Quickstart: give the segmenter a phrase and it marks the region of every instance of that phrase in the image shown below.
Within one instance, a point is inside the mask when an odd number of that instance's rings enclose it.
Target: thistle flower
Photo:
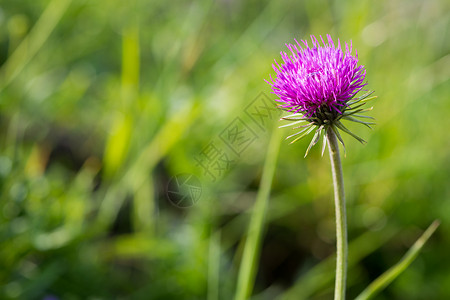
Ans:
[[[302,130],[286,138],[295,138],[292,143],[304,137],[316,129],[315,134],[306,152],[305,157],[311,148],[318,142],[322,131],[327,132],[328,127],[332,129],[345,149],[344,143],[339,133],[339,129],[349,134],[362,143],[366,142],[351,132],[342,124],[341,119],[357,122],[369,127],[374,123],[362,121],[356,118],[374,118],[358,114],[372,109],[365,109],[361,108],[365,103],[376,97],[368,97],[374,92],[368,92],[360,97],[354,98],[368,84],[364,82],[366,72],[364,66],[358,64],[357,52],[352,56],[352,45],[345,44],[345,54],[341,49],[340,40],[336,48],[331,37],[327,35],[327,44],[321,36],[322,46],[315,37],[311,35],[312,45],[311,49],[306,41],[302,39],[303,49],[301,44],[296,41],[296,45],[286,44],[291,53],[280,52],[284,63],[280,65],[276,62],[272,65],[277,75],[275,80],[270,76],[271,82],[267,81],[272,87],[273,93],[279,97],[278,101],[280,108],[295,113],[282,119],[294,122],[280,127],[285,127],[306,122],[306,124],[295,127],[293,129],[303,128]],[[323,134],[324,139],[322,155],[326,145],[326,134]]]

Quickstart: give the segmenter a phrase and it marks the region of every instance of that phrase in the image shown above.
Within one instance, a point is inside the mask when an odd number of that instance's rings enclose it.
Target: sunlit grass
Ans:
[[[274,167],[275,155],[267,134],[258,133],[258,139],[238,158],[230,171],[213,183],[194,158],[237,117],[245,116],[244,108],[262,92],[271,96],[263,80],[268,78],[273,58],[295,39],[329,33],[344,40],[352,40],[368,70],[367,79],[378,96],[373,114],[377,123],[373,130],[351,127],[369,143],[363,147],[346,138],[347,157],[343,160],[348,202],[350,252],[348,297],[354,298],[377,277],[396,263],[433,219],[442,219],[441,227],[406,271],[379,294],[379,299],[444,299],[450,296],[447,256],[450,214],[448,114],[449,75],[448,8],[446,1],[341,2],[309,1],[305,3],[209,1],[167,3],[163,1],[111,1],[2,1],[0,12],[0,212],[0,299],[40,299],[52,295],[62,299],[114,298],[159,299],[232,299],[238,289],[237,280],[242,264],[250,280],[243,284],[242,298],[269,299],[329,299],[332,293],[333,279],[333,213],[329,167],[316,148],[311,150],[308,161],[302,158],[307,141],[292,145],[280,141],[276,173],[264,166],[266,160]],[[198,203],[187,209],[176,208],[165,196],[170,177],[185,172],[198,175],[204,192]],[[260,233],[246,251],[244,246],[254,202],[263,204],[258,212]]]

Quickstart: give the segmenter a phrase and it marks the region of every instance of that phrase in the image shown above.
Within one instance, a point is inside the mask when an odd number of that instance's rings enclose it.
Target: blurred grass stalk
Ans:
[[[221,232],[222,231],[218,230],[212,234],[209,240],[209,253],[208,258],[209,256],[208,267],[208,289],[207,300],[218,300],[219,296],[220,260],[221,250],[220,246]]]
[[[23,40],[14,52],[3,65],[0,71],[0,91],[10,84],[19,74],[44,44],[66,11],[72,0],[53,0],[48,5],[28,35]]]
[[[240,300],[248,299],[252,292],[255,280],[256,264],[259,258],[259,253],[263,229],[265,223],[265,219],[272,182],[275,171],[280,146],[281,130],[273,130],[266,157],[260,186],[254,207],[252,213],[249,227],[240,266],[235,299]]]
[[[277,298],[277,300],[306,299],[311,299],[312,296],[328,288],[332,283],[335,277],[333,271],[335,267],[335,257],[333,254],[315,266],[299,278],[295,284]],[[349,253],[348,268],[355,268],[363,259],[378,249],[390,239],[398,234],[399,230],[393,226],[385,228],[384,232],[376,231],[370,231],[366,232],[352,241],[349,245]]]
[[[197,118],[201,110],[198,102],[185,107],[177,113],[172,115],[159,130],[154,137],[148,144],[144,146],[140,154],[131,165],[128,170],[123,172],[115,185],[109,187],[100,208],[98,216],[99,230],[103,230],[106,225],[110,224],[116,216],[127,193],[134,195],[141,189],[150,184],[148,173],[152,171],[154,167],[167,153],[190,127]]]
[[[384,273],[374,281],[355,299],[358,300],[365,300],[370,299],[374,297],[386,287],[404,271],[415,259],[418,255],[420,251],[431,236],[436,230],[440,224],[439,220],[435,220],[409,250],[397,264],[392,267]]]
[[[114,176],[120,169],[127,158],[133,131],[135,127],[135,121],[133,116],[134,106],[139,96],[140,68],[140,47],[138,14],[136,11],[136,1],[131,1],[135,18],[130,18],[129,23],[124,26],[122,34],[122,70],[121,75],[120,98],[116,106],[117,113],[111,129],[111,133],[107,141],[105,149],[104,160],[105,175],[109,178]]]

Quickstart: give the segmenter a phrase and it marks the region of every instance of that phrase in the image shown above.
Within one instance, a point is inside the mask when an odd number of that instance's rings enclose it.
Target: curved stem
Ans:
[[[368,286],[355,300],[366,300],[371,299],[379,293],[385,288],[394,280],[414,261],[425,244],[440,224],[441,221],[435,220],[422,235],[414,244],[402,258],[398,263],[385,272]]]
[[[346,214],[343,175],[341,162],[340,158],[338,141],[336,135],[330,126],[327,131],[327,135],[332,171],[334,188],[336,223],[336,240],[337,248],[335,290],[334,300],[344,300],[345,298],[346,277],[347,271],[348,244],[347,239],[347,233]]]

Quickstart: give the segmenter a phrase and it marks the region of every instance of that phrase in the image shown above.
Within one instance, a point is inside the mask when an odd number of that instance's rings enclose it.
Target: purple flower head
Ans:
[[[296,41],[296,45],[286,44],[291,53],[281,52],[283,62],[280,66],[275,59],[273,66],[276,73],[275,81],[270,75],[271,81],[265,81],[271,85],[274,94],[278,96],[279,107],[295,114],[282,119],[297,121],[295,123],[306,121],[311,124],[318,127],[318,134],[330,125],[334,131],[336,127],[348,133],[340,121],[342,118],[368,125],[373,123],[363,122],[353,117],[361,117],[353,114],[364,110],[353,109],[351,105],[358,104],[357,108],[361,107],[365,102],[373,98],[367,98],[371,93],[358,98],[353,97],[367,85],[364,81],[366,72],[364,66],[358,64],[358,57],[356,52],[352,56],[352,44],[345,43],[345,53],[341,48],[340,40],[336,48],[331,36],[327,35],[327,42],[320,36],[321,44],[315,37],[311,35],[312,47],[308,46],[308,41],[302,40],[302,44]],[[297,140],[312,131],[313,127],[308,127],[305,134],[294,140]],[[310,125],[299,126],[306,127]]]
[[[307,41],[303,40],[304,50],[301,44],[296,41],[296,45],[287,44],[287,48],[292,52],[289,54],[280,52],[284,63],[280,66],[276,61],[273,67],[277,74],[277,78],[270,83],[274,92],[280,99],[281,107],[293,112],[303,112],[306,117],[313,117],[320,108],[340,115],[346,106],[347,101],[351,99],[364,87],[365,71],[364,66],[358,64],[357,54],[352,55],[352,46],[345,43],[345,54],[341,49],[340,40],[336,48],[329,34],[327,44],[321,36],[323,48],[315,37],[311,36],[313,46],[310,48]]]

